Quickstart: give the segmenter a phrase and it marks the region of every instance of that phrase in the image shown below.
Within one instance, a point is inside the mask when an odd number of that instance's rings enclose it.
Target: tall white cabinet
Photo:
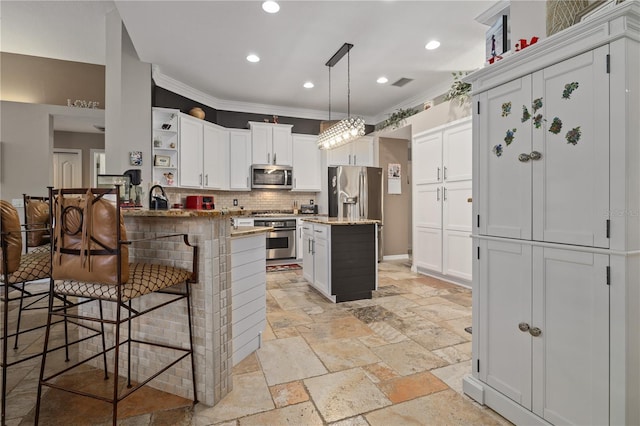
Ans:
[[[471,117],[464,119],[415,135],[412,142],[413,178],[414,267],[416,271],[459,283],[469,284],[471,280],[471,216],[472,134]]]
[[[472,74],[468,79],[473,85],[473,374],[464,379],[464,391],[478,402],[486,404],[517,424],[640,424],[640,274],[640,78],[640,2],[626,2],[596,18],[580,24]]]

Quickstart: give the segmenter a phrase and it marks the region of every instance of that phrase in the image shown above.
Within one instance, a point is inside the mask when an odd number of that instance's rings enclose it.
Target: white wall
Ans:
[[[114,10],[107,15],[106,60],[106,92],[105,99],[106,107],[105,124],[106,128],[105,147],[108,174],[120,174],[129,169],[138,168],[129,164],[129,151],[141,151],[143,156],[142,172],[143,188],[147,189],[151,179],[151,64],[141,62],[117,11]]]
[[[53,147],[53,116],[67,116],[95,118],[97,122],[102,122],[105,111],[96,109],[77,108],[53,105],[45,105],[4,101],[0,103],[0,139],[2,143],[2,154],[0,164],[0,198],[7,200],[22,198],[23,193],[34,195],[47,195],[46,187],[52,184],[53,178],[52,151]]]
[[[541,0],[511,0],[510,5],[510,17],[511,21],[510,25],[511,37],[511,50],[514,51],[516,43],[521,39],[525,39],[529,42],[532,37],[536,36],[541,40],[546,37],[546,2]]]

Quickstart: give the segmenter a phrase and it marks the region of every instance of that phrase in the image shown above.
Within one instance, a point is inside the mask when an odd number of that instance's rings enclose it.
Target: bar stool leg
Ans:
[[[101,333],[103,352],[104,376],[104,380],[108,380],[109,376],[108,375],[107,361],[105,336],[104,323],[103,309],[102,300],[98,300],[99,305],[100,323]]]
[[[9,294],[7,282],[6,281],[7,277],[5,274],[5,282],[3,286],[3,317],[2,344],[2,397],[0,419],[0,425],[5,426],[7,390],[7,378],[8,346],[8,311],[9,305],[8,296]],[[5,255],[3,259],[7,259]],[[5,262],[5,269],[6,267],[6,260]]]
[[[115,337],[114,369],[114,373],[113,371],[114,379],[113,396],[112,407],[113,415],[112,420],[113,426],[117,426],[117,417],[118,395],[119,367],[120,334],[121,314],[121,299],[119,296],[116,305]]]
[[[194,405],[198,403],[197,391],[196,384],[195,359],[194,355],[193,338],[192,328],[191,307],[191,298],[190,283],[185,283],[186,289],[186,298],[187,310],[189,333],[189,341],[191,353],[192,378],[194,399]]]
[[[42,385],[45,369],[48,350],[48,346],[50,335],[50,330],[52,317],[54,294],[53,280],[51,278],[50,283],[50,293],[49,291],[47,322],[45,330],[45,338],[42,357],[39,379],[38,383],[37,396],[36,408],[34,424],[37,426],[39,423],[39,418],[42,393]]]
[[[20,293],[20,301],[19,305],[17,322],[15,339],[14,341],[14,345],[13,349],[17,350],[18,348],[18,340],[20,333],[21,318],[23,307],[24,295],[25,291],[24,286],[24,282],[23,285],[22,289]]]
[[[127,387],[130,388],[132,387],[131,380],[131,329],[132,331],[131,321],[132,303],[130,299],[128,302],[128,318],[127,322],[128,326],[127,345],[127,349],[128,353],[127,358]]]

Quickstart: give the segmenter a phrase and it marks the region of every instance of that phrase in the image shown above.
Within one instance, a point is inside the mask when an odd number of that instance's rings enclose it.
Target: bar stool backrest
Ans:
[[[2,242],[6,249],[0,250],[0,273],[10,274],[14,272],[19,268],[22,251],[22,242],[21,227],[18,212],[12,204],[4,200],[0,200],[0,224],[2,235]]]
[[[53,196],[52,209],[54,221],[53,234],[53,248],[52,277],[57,280],[72,280],[84,282],[119,285],[126,283],[129,278],[128,246],[119,243],[126,239],[126,232],[121,212],[117,205],[119,197],[117,188],[109,190],[92,188],[73,190],[61,190]]]
[[[50,238],[49,231],[46,229],[49,223],[49,204],[46,197],[32,197],[24,194],[25,221],[26,229],[32,231],[27,233],[27,247],[36,247],[51,243],[50,242]]]

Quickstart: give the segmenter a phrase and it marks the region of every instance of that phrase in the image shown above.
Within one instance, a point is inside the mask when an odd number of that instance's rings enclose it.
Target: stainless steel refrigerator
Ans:
[[[378,261],[382,261],[383,249],[382,233],[383,209],[383,178],[382,169],[377,167],[351,166],[337,166],[328,168],[328,180],[329,196],[328,205],[329,217],[336,217],[348,219],[366,219],[378,220],[382,223],[378,228]]]

